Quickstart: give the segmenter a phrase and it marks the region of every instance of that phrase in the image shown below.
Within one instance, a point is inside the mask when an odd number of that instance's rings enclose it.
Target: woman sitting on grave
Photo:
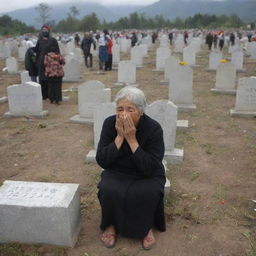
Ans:
[[[96,156],[97,163],[104,169],[101,176],[101,180],[98,186],[98,196],[102,211],[102,216],[100,228],[104,231],[100,239],[107,248],[112,248],[115,244],[117,234],[133,238],[142,238],[142,247],[147,250],[151,248],[155,242],[155,240],[152,229],[155,228],[163,232],[165,230],[164,206],[163,201],[165,180],[165,171],[162,163],[164,152],[163,131],[159,123],[152,119],[143,112],[146,105],[146,100],[142,91],[134,87],[128,86],[118,92],[115,99],[116,105],[116,114],[105,119],[102,130]]]

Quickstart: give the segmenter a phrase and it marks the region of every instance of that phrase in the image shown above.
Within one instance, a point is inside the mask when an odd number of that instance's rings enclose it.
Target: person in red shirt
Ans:
[[[110,70],[112,70],[112,49],[113,43],[111,37],[108,35],[106,35],[107,42],[106,46],[107,46],[108,59],[106,63],[105,61],[105,71]]]

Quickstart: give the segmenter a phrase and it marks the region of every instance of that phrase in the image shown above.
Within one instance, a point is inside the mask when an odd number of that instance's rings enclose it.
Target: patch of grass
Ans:
[[[246,254],[246,256],[256,256],[256,234],[255,230],[254,232],[247,230],[249,231],[244,232],[243,235],[248,239],[250,246],[250,248]]]
[[[46,128],[48,126],[45,124],[41,123],[37,126],[40,128]]]
[[[190,180],[193,181],[197,179],[200,175],[200,172],[196,171],[194,171],[191,175],[191,176]]]
[[[181,147],[185,144],[191,144],[189,145],[193,144],[192,145],[196,143],[197,143],[197,142],[196,138],[192,135],[188,133],[186,132],[188,131],[184,131],[180,130],[181,131],[177,131],[176,138],[176,146],[177,148]]]
[[[218,184],[216,188],[216,191],[214,195],[213,196],[215,199],[220,200],[224,200],[226,196],[226,189],[224,185],[222,184]]]
[[[189,115],[193,117],[198,117],[199,115],[200,114],[196,111],[195,111],[188,112]]]
[[[14,243],[10,244],[6,244],[0,245],[0,256],[19,256],[23,255],[23,254],[20,244]]]
[[[39,178],[39,182],[51,182],[52,181],[52,177],[50,176],[42,176],[40,177]]]
[[[201,144],[201,147],[204,148],[205,152],[208,154],[213,154],[214,152],[214,148],[212,144],[208,143],[204,144]]]

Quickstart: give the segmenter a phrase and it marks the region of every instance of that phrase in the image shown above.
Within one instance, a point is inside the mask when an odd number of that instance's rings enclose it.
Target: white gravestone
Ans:
[[[143,55],[143,57],[146,57],[148,53],[148,45],[146,44],[141,44],[137,47],[140,47],[142,51]]]
[[[30,82],[31,81],[31,77],[29,76],[29,72],[28,71],[24,71],[20,73],[21,80],[21,84],[25,84],[26,82]]]
[[[188,46],[189,47],[185,47],[183,50],[183,61],[187,62],[190,66],[195,66],[196,62],[196,53],[194,49]]]
[[[66,52],[67,54],[73,52],[74,52],[75,46],[74,42],[72,40],[70,43],[69,41],[66,45]]]
[[[79,48],[75,48],[73,52],[73,54],[74,58],[80,62],[81,63],[83,63],[83,54],[81,49]]]
[[[124,38],[120,38],[119,41],[120,39],[119,43],[120,41],[120,51],[124,53],[128,52],[128,51],[131,47],[131,40]]]
[[[169,163],[175,163],[180,162],[184,159],[183,158],[184,153],[182,149],[176,149],[175,146],[175,142],[177,123],[177,106],[176,106],[170,101],[164,100],[160,100],[154,102],[146,107],[145,112],[148,115],[152,118],[156,120],[161,126],[163,130],[164,135],[165,153],[164,159]]]
[[[10,42],[5,42],[3,46],[3,54],[4,58],[8,58],[11,57],[11,47],[9,43]]]
[[[0,103],[4,103],[8,101],[6,96],[2,96],[4,97],[0,97]]]
[[[17,74],[18,72],[18,63],[16,58],[14,57],[10,57],[6,59],[6,63],[7,69],[9,74]]]
[[[168,35],[163,35],[160,39],[160,48],[163,47],[169,47],[170,45],[170,41],[168,37],[166,36]]]
[[[143,53],[142,49],[138,46],[134,46],[131,50],[131,62],[132,62],[137,65],[135,66],[138,68],[142,68],[143,66]]]
[[[49,183],[34,182],[12,181],[6,180],[0,188],[0,243],[8,243],[15,242],[32,244],[36,243],[48,244],[73,247],[77,240],[80,229],[80,201],[79,184],[71,184]]]
[[[117,83],[114,84],[114,86],[119,86],[128,85],[137,86],[136,83],[136,65],[130,61],[120,61],[118,65],[118,79]]]
[[[212,93],[213,92],[224,94],[231,94],[235,95],[236,93],[236,88],[235,90],[236,82],[236,70],[235,66],[231,63],[223,63],[222,65],[221,63],[217,69],[216,76],[216,81],[215,88],[211,89]]]
[[[95,80],[91,80],[83,84],[78,87],[78,103],[79,115],[75,115],[70,119],[72,122],[93,124],[94,120],[94,115],[93,117],[94,110],[98,104],[111,102],[111,89],[107,88],[105,88],[104,84],[100,82]]]
[[[42,97],[41,88],[40,84],[33,82],[27,82],[27,83],[20,85],[21,84],[9,86],[7,89],[9,109],[9,112],[5,113],[5,117],[33,116],[42,117],[47,116],[48,112],[49,111],[43,111]]]
[[[79,82],[80,80],[80,62],[77,60],[73,58],[66,62],[66,64],[64,66],[64,76],[63,81],[68,82]]]
[[[230,112],[231,116],[252,117],[256,117],[256,77],[250,77],[248,78],[240,78],[239,80],[236,97],[235,109],[231,109]]]
[[[169,100],[173,102],[178,108],[179,111],[192,111],[196,109],[196,107],[193,103],[193,88],[192,90],[193,84],[193,71],[189,66],[185,65],[186,66],[179,65],[176,69],[175,75],[174,76],[170,76],[169,81]]]
[[[18,56],[20,61],[24,61],[25,59],[25,55],[27,50],[26,46],[20,46],[18,49]]]
[[[119,63],[120,61],[120,46],[116,44],[112,47],[112,48],[113,65],[115,65]]]
[[[175,45],[174,51],[177,53],[183,53],[183,49],[185,45],[183,37],[184,36],[179,34],[176,39],[174,43]]]
[[[114,103],[101,103],[96,106],[94,110],[94,123],[93,127],[94,135],[94,149],[90,151],[89,152],[86,157],[86,162],[89,162],[96,163],[96,158],[95,160],[96,154],[96,152],[99,140],[100,140],[100,136],[102,128],[103,123],[106,118],[112,115],[115,115],[116,111],[116,104]]]
[[[245,72],[245,70],[243,66],[244,58],[244,56],[243,51],[239,50],[235,51],[233,51],[232,54],[231,58],[231,62],[236,68],[238,72]]]
[[[166,59],[170,57],[171,55],[171,50],[169,48],[165,47],[166,48],[158,48],[156,52],[156,69],[152,71],[164,71],[165,63]]]
[[[151,47],[152,45],[152,40],[151,36],[147,35],[147,36],[142,38],[141,43],[144,44],[148,45],[148,47]]]
[[[221,62],[222,56],[222,52],[216,51],[212,51],[209,56],[209,67],[208,71],[215,71],[221,63],[220,60]]]
[[[164,74],[164,80],[161,80],[160,83],[161,84],[169,85],[169,78],[171,75],[175,75],[175,73],[173,72],[178,65],[179,67],[179,61],[180,63],[179,59],[174,56],[170,56],[170,57],[166,59],[165,63]]]
[[[256,42],[249,42],[247,45],[247,52],[250,57],[250,59],[256,59]]]

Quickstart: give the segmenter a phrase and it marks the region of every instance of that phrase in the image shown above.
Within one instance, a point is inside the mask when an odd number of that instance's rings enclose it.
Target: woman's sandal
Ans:
[[[101,241],[106,248],[113,248],[115,246],[116,240],[116,234],[111,232],[104,232],[101,237]],[[108,241],[103,241],[106,239]]]
[[[151,233],[147,235],[142,241],[142,246],[144,250],[150,250],[152,248],[156,241],[153,235],[153,233]]]

